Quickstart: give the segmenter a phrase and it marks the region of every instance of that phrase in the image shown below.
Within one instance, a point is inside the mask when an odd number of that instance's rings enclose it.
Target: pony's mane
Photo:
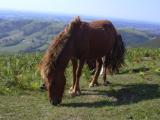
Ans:
[[[81,22],[81,21],[79,17],[76,17],[65,29],[65,30],[55,37],[51,44],[50,45],[42,60],[40,64],[40,69],[42,77],[45,78],[49,75],[51,71],[55,70],[55,66],[58,58],[61,53],[63,50],[66,44],[69,40],[71,37],[73,30],[74,32],[75,25],[78,25],[76,24]]]

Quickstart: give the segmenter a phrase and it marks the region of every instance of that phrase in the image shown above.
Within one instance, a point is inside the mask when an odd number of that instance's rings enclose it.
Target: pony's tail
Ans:
[[[115,73],[119,72],[119,68],[123,66],[124,62],[125,52],[125,46],[123,42],[122,37],[120,34],[117,34],[116,37],[116,39],[113,47],[109,54],[106,56],[105,57],[105,68],[106,66],[111,73]]]

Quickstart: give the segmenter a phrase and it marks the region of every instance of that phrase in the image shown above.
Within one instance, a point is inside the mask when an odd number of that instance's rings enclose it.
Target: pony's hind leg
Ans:
[[[103,78],[104,82],[103,85],[105,86],[109,86],[107,85],[111,83],[107,80],[107,75],[108,71],[107,67],[103,66]]]
[[[110,83],[107,78],[107,74],[109,73],[108,67],[109,69],[108,64],[109,66],[109,62],[107,58],[108,55],[104,57],[103,71],[103,77],[104,83],[103,84],[104,86],[108,86],[109,83],[110,85]]]
[[[69,92],[70,94],[72,92],[76,81],[76,75],[77,63],[77,59],[73,58],[71,60],[73,67],[73,82]]]
[[[96,60],[96,71],[92,80],[90,84],[89,83],[89,87],[94,87],[95,85],[98,86],[99,85],[98,82],[98,77],[100,73],[102,65],[102,58],[100,58]]]
[[[83,66],[84,66],[85,60],[80,60],[76,71],[76,79],[73,90],[72,90],[71,94],[73,97],[81,94],[79,83],[80,78]]]

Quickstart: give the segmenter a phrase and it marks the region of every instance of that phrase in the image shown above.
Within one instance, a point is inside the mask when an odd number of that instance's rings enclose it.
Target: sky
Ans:
[[[145,21],[152,22],[156,22],[160,23],[160,0],[0,0],[0,10],[9,10],[24,11],[43,12],[50,13],[67,14],[82,15],[100,17],[105,17],[127,19],[132,20]]]

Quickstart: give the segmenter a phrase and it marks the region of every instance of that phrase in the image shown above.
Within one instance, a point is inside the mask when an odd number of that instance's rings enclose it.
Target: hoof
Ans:
[[[94,84],[90,83],[89,85],[89,89],[90,88],[94,87]]]
[[[112,84],[108,81],[106,81],[102,84],[105,86],[109,86],[107,85]]]
[[[81,91],[79,89],[77,92],[78,97],[80,94],[81,96]]]
[[[73,91],[73,87],[70,87],[69,92],[72,92]]]
[[[71,97],[73,97],[81,95],[81,91],[79,90],[75,91],[70,91]]]
[[[69,89],[68,93],[71,94],[72,94],[72,90]]]
[[[89,88],[97,86],[99,86],[99,83],[97,82],[95,83],[91,83],[89,84]]]
[[[74,97],[78,95],[74,92],[69,93],[71,94],[71,97]]]

